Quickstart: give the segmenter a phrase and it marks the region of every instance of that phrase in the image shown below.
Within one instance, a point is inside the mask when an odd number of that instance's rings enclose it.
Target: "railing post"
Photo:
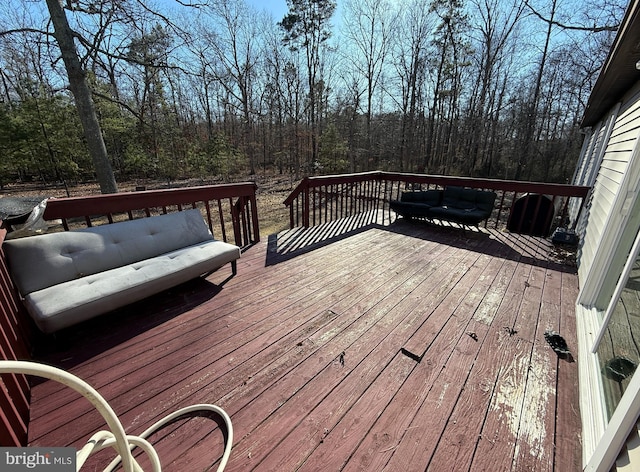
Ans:
[[[293,208],[293,204],[289,205],[289,213],[290,225],[290,229],[292,229],[295,227],[294,212]]]
[[[305,177],[304,182],[304,186],[302,196],[303,194],[303,225],[306,229],[310,227],[310,193],[309,189],[310,187],[308,178]]]
[[[254,190],[253,194],[249,198],[251,206],[251,216],[253,228],[254,236],[254,242],[259,242],[260,240],[259,222],[257,206],[257,202],[256,195],[257,185],[254,185]]]
[[[240,199],[234,204],[230,198],[230,207],[232,220],[232,224],[234,235],[234,241],[237,246],[242,247],[242,232],[240,222],[240,212],[242,211],[239,207]]]

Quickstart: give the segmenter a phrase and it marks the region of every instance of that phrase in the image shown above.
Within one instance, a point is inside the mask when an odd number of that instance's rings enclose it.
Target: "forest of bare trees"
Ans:
[[[279,19],[243,0],[12,0],[0,5],[0,185],[19,181],[68,182],[99,179],[103,192],[117,191],[115,181],[158,178],[168,181],[184,178],[232,180],[259,172],[277,172],[297,178],[307,175],[384,170],[556,182],[569,181],[582,144],[580,121],[588,97],[626,7],[625,0],[336,0],[287,0],[288,13]]]

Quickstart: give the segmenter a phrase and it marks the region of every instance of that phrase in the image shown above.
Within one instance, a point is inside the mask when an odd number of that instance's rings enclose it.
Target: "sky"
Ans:
[[[288,12],[287,0],[245,0],[247,4],[259,11],[264,10],[270,13],[275,21],[277,22],[281,21]],[[336,1],[336,8],[331,19],[331,23],[334,33],[341,23],[341,1]]]
[[[271,13],[276,21],[280,21],[284,17],[288,10],[286,0],[247,0],[247,3],[253,6],[258,10],[265,10]]]

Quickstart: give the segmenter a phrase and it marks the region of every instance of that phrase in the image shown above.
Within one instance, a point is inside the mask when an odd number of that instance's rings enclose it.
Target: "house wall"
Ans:
[[[581,284],[580,303],[588,307],[594,306],[603,310],[601,295],[611,292],[601,289],[604,284],[615,285],[616,280],[607,279],[606,267],[610,262],[613,250],[622,243],[623,229],[627,222],[629,214],[624,211],[626,193],[633,190],[630,186],[636,177],[628,172],[629,164],[638,152],[640,132],[640,82],[623,99],[621,103],[608,113],[598,125],[594,127],[589,139],[592,143],[584,149],[580,161],[580,171],[576,176],[576,184],[586,185],[592,184],[593,188],[577,226],[581,244],[579,255],[579,277]]]
[[[609,437],[609,444],[614,444],[613,434],[618,434],[625,438],[628,431],[613,433],[607,429],[608,422],[604,409],[600,383],[600,367],[596,357],[592,352],[602,321],[602,316],[612,297],[622,269],[635,239],[640,222],[640,82],[637,82],[623,98],[588,131],[573,183],[579,185],[592,185],[592,189],[576,227],[581,243],[578,256],[580,292],[577,302],[576,311],[578,329],[581,409],[583,424],[583,457],[586,466],[603,437]],[[634,427],[629,438],[629,448],[622,451],[615,467],[619,470],[636,470],[639,465],[638,430]]]
[[[595,183],[595,179],[599,168],[616,119],[619,112],[619,104],[600,122],[589,131],[585,140],[585,148],[583,148],[580,161],[576,171],[574,181],[580,185],[591,186]]]

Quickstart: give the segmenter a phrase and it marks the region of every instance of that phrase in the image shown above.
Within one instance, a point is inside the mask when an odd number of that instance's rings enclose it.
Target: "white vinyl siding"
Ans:
[[[636,86],[635,91],[621,106],[603,155],[592,191],[592,195],[585,215],[588,219],[585,226],[581,225],[579,234],[583,242],[579,258],[579,276],[582,288],[580,302],[589,306],[595,303],[596,292],[602,283],[604,266],[610,258],[611,252],[617,243],[624,217],[619,213],[619,208],[614,211],[614,206],[621,201],[618,195],[640,133],[640,90]],[[611,238],[608,242],[603,241],[606,229],[606,237]],[[611,118],[611,114],[605,121]],[[603,124],[602,129],[607,128]],[[597,307],[602,309],[607,307]]]
[[[583,185],[588,180],[587,176],[589,172],[594,166],[595,157],[597,153],[596,149],[601,141],[602,137],[602,131],[604,128],[604,122],[600,122],[594,128],[588,131],[588,136],[585,140],[573,181],[573,185]]]
[[[573,181],[573,185],[579,185],[593,187],[600,168],[606,147],[611,135],[619,110],[619,104],[609,115],[595,126],[592,130],[583,148],[579,166]],[[584,239],[585,230],[593,199],[593,191],[588,194],[581,216],[577,214],[580,208],[579,202],[573,202],[570,215],[571,222],[576,224],[575,228],[580,240]],[[576,222],[579,217],[581,219]]]
[[[572,181],[572,185],[583,185],[590,186],[594,183],[587,183],[589,173],[595,168],[596,154],[596,150],[602,137],[601,133],[603,129],[603,122],[600,122],[595,128],[587,131],[575,172]],[[577,219],[582,215],[578,214],[580,207],[580,203],[576,199],[572,199],[569,209],[569,214],[570,222],[579,234],[583,231],[587,219],[583,217],[578,223]],[[590,192],[586,200],[583,205],[586,210],[590,207],[591,197]]]
[[[592,186],[594,182],[603,157],[605,146],[609,139],[618,114],[618,106],[611,113],[593,129],[587,147],[581,160],[581,165],[579,170],[576,174],[575,185]]]

